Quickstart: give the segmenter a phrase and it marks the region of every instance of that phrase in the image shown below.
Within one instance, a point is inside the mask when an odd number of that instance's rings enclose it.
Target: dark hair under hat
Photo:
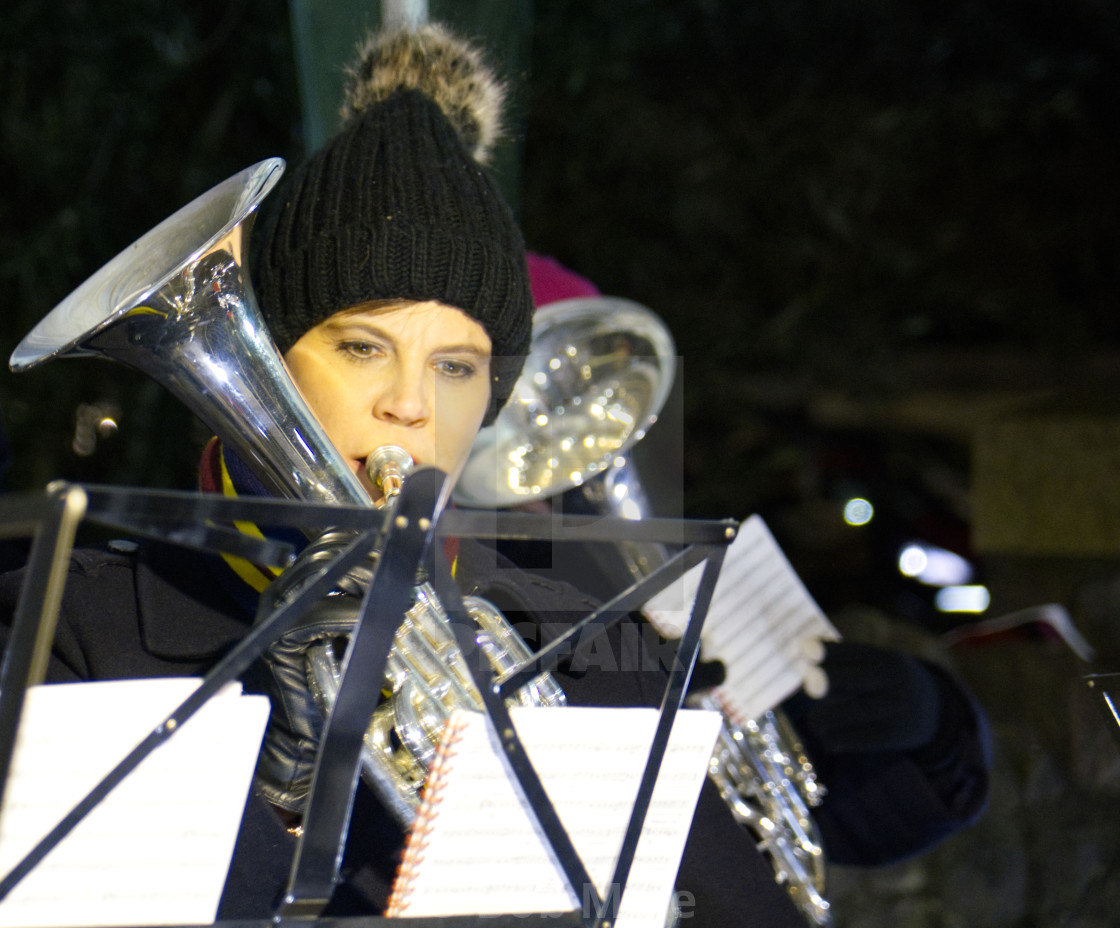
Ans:
[[[290,171],[264,203],[253,235],[252,280],[272,336],[283,354],[308,330],[340,310],[374,300],[434,300],[461,309],[485,327],[493,346],[491,403],[485,422],[489,424],[508,398],[529,349],[532,306],[523,239],[497,185],[483,162],[494,135],[502,88],[482,64],[478,52],[436,25],[371,37],[351,78],[343,128],[298,168]]]

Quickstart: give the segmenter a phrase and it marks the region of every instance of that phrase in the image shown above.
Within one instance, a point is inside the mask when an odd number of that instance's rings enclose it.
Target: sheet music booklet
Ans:
[[[729,545],[701,634],[701,659],[720,659],[726,667],[726,679],[716,690],[720,702],[738,723],[766,712],[803,686],[811,696],[824,695],[828,681],[818,664],[823,656],[823,640],[838,640],[841,636],[813,600],[761,518],[755,515],[741,523],[736,539]],[[684,628],[699,586],[701,567],[696,567],[650,599],[642,611],[664,636],[677,637]]]
[[[586,900],[574,897],[547,842],[501,761],[498,737],[485,713],[457,709],[453,714],[428,779],[417,822],[410,834],[386,915],[431,916],[460,914],[543,913],[583,910]],[[512,708],[513,722],[545,789],[601,897],[606,895],[659,717],[656,708]],[[684,709],[677,714],[615,924],[620,928],[663,928],[683,850],[720,723],[719,713]]]
[[[0,902],[0,927],[208,924],[215,920],[269,711],[267,696],[241,696],[239,685],[231,684],[212,698],[136,768]],[[191,677],[39,685],[28,689],[0,819],[0,873],[6,874],[124,757],[196,689],[200,681]]]

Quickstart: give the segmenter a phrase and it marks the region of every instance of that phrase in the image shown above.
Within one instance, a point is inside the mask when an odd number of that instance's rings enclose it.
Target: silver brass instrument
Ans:
[[[261,162],[224,181],[169,217],[99,270],[40,321],[15,349],[9,364],[21,372],[58,357],[104,357],[147,373],[192,410],[277,494],[317,503],[372,507],[371,499],[329,439],[295,387],[261,317],[246,265],[248,236],[256,209],[280,177],[285,163],[278,157]],[[405,825],[411,820],[426,759],[431,756],[448,705],[479,706],[463,662],[448,650],[456,644],[430,586],[420,585],[390,655],[386,686],[394,693],[371,722],[362,772],[385,804]],[[499,674],[529,655],[527,647],[499,610],[476,597],[467,604],[479,628],[479,643]],[[333,656],[322,652],[309,656],[309,682],[320,692],[329,711],[340,671]],[[370,455],[386,495],[391,498],[411,463],[389,452]],[[560,705],[565,699],[559,687],[547,674],[516,695],[518,702],[534,705]],[[403,750],[387,749],[387,742],[399,742]]]
[[[612,297],[597,296],[557,301],[540,308],[535,313],[531,353],[511,398],[491,428],[481,432],[454,492],[459,503],[480,507],[515,506],[537,500],[554,499],[568,491],[580,494],[583,509],[634,519],[649,514],[646,496],[628,452],[656,421],[676,373],[673,342],[662,320],[640,304]],[[710,693],[690,697],[690,704],[721,712],[723,724],[708,772],[737,821],[747,828],[810,925],[829,926],[833,920],[824,894],[825,870],[822,844],[810,811],[825,793],[788,720],[777,709],[739,724]],[[663,546],[619,541],[618,550],[631,581],[645,577],[668,557]]]
[[[690,705],[722,712],[723,722],[709,767],[709,775],[737,821],[754,833],[758,847],[771,861],[778,882],[784,885],[810,924],[824,926],[832,924],[829,901],[823,896],[825,880],[825,858],[810,811],[822,801],[825,792],[786,717],[773,709],[739,725],[714,696],[708,692],[689,697]]]
[[[414,590],[414,601],[397,630],[387,662],[385,687],[389,694],[379,705],[364,736],[363,773],[396,818],[406,826],[414,820],[422,786],[435,754],[443,728],[454,708],[485,708],[448,622],[448,618],[430,582],[420,582]],[[462,605],[477,627],[476,643],[495,673],[499,676],[532,657],[529,648],[500,611],[480,596],[464,596]],[[414,463],[406,449],[387,444],[374,450],[367,458],[366,469],[371,481],[385,493],[378,505],[392,508]],[[332,711],[341,681],[341,665],[334,647],[324,643],[308,650],[308,671],[312,691],[324,715]],[[565,694],[549,673],[541,673],[508,700],[511,705],[552,707],[565,705]]]

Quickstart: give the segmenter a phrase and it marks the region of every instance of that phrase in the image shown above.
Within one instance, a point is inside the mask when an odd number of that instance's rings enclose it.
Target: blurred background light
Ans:
[[[959,555],[935,545],[919,542],[913,542],[904,546],[899,554],[898,566],[901,573],[927,585],[944,587],[969,583],[973,576],[973,568],[967,560]]]
[[[874,514],[874,508],[868,500],[861,498],[851,498],[844,506],[844,518],[846,523],[853,526],[862,526],[870,522]]]
[[[962,613],[981,613],[987,610],[990,603],[990,594],[988,588],[982,585],[960,585],[958,586],[947,586],[937,592],[935,599],[935,605],[941,612]]]

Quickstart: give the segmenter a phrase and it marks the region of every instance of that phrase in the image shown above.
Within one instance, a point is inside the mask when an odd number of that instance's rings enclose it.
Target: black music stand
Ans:
[[[355,532],[354,540],[289,600],[259,619],[245,638],[211,669],[198,689],[104,778],[0,883],[0,899],[52,850],[117,784],[224,685],[238,678],[263,651],[372,549],[384,552],[364,603],[378,602],[379,620],[369,621],[364,606],[352,634],[348,664],[362,668],[362,674],[344,675],[322,738],[319,759],[286,896],[272,920],[217,922],[225,928],[295,924],[451,928],[540,925],[605,928],[622,895],[676,711],[681,707],[699,648],[701,629],[727,546],[737,533],[735,522],[654,519],[636,522],[610,517],[567,517],[506,513],[447,511],[434,518],[445,478],[436,470],[420,470],[411,476],[391,517],[375,509],[119,488],[61,486],[46,498],[0,500],[0,533],[33,535],[27,578],[0,678],[0,752],[2,792],[26,686],[42,680],[75,529],[80,519],[209,551],[233,553],[262,562],[284,560],[292,549],[283,543],[253,539],[224,527],[240,520],[282,529],[329,525]],[[471,673],[502,742],[503,753],[555,853],[575,897],[592,901],[592,911],[535,915],[432,917],[428,918],[320,917],[335,887],[359,770],[361,738],[380,693],[368,680],[381,680],[396,627],[410,605],[416,570],[427,549],[442,558],[442,546],[431,544],[437,536],[602,542],[635,541],[684,545],[679,554],[590,614],[566,635],[499,680],[470,658],[476,646],[460,593],[445,565],[432,577]],[[552,670],[573,648],[586,646],[686,570],[705,563],[700,588],[663,695],[656,731],[607,897],[600,899],[548,798],[509,719],[504,699],[542,671]]]
[[[1108,727],[1120,746],[1120,672],[1087,675],[1084,680],[1095,702],[1103,713]]]
[[[41,496],[0,496],[0,539],[27,538],[31,540],[24,583],[0,669],[0,779],[0,801],[4,794],[27,687],[43,680],[52,642],[70,554],[78,525],[85,514],[87,499],[81,488],[61,486]]]

